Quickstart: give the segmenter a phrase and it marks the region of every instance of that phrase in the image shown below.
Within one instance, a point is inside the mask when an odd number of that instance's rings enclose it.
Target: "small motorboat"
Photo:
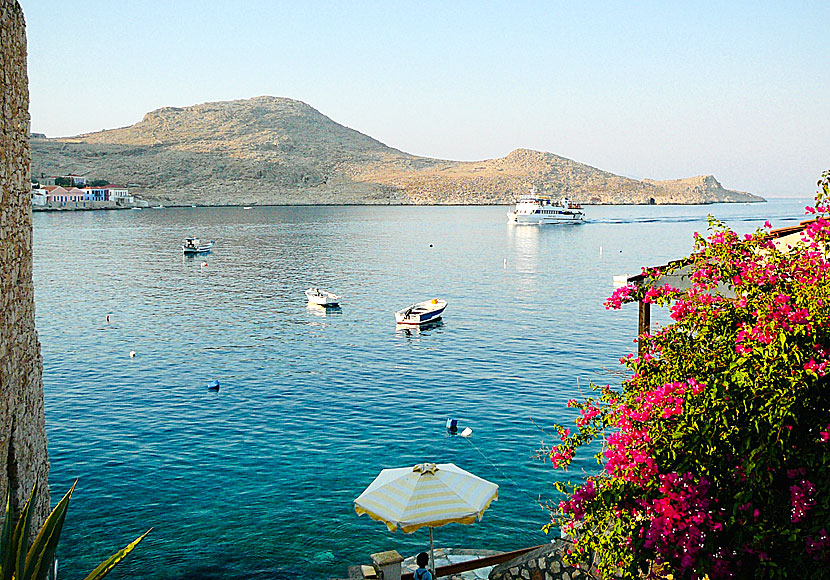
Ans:
[[[400,325],[422,325],[436,321],[440,318],[447,305],[447,301],[438,298],[421,302],[412,305],[402,310],[395,312],[396,323]]]
[[[202,243],[199,238],[189,237],[190,238],[185,238],[181,247],[184,255],[192,255],[210,252],[215,242],[213,241]]]
[[[309,303],[325,307],[334,307],[338,305],[340,296],[322,289],[313,287],[306,290],[305,293]]]

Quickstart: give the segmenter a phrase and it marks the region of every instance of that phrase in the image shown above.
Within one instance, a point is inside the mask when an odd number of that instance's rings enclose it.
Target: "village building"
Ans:
[[[83,190],[74,187],[68,190],[61,186],[44,186],[42,189],[47,191],[47,205],[54,206],[64,205],[70,203],[83,202],[85,195]]]
[[[94,188],[85,188],[83,189],[85,197],[84,196],[85,201],[109,201],[109,193],[107,189],[98,187]]]
[[[32,190],[32,205],[42,207],[47,205],[47,193],[48,195],[47,189],[37,188]]]
[[[135,202],[134,196],[130,195],[126,187],[109,184],[104,186],[79,188],[75,187],[67,188],[61,186],[40,184],[40,187],[32,187],[32,206],[44,209],[54,208],[67,209],[98,209],[116,207],[125,207],[132,206]]]
[[[87,181],[86,177],[81,176],[73,174],[70,174],[63,176],[66,179],[71,179],[74,186],[85,186]]]
[[[110,184],[105,186],[109,193],[109,199],[119,205],[134,204],[134,197],[129,194],[128,188]]]

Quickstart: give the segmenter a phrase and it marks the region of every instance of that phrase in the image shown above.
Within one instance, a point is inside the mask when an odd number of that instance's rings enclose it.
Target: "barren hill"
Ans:
[[[368,136],[338,124],[305,103],[287,98],[257,97],[252,99],[202,104],[183,108],[166,107],[149,113],[136,125],[66,138],[32,138],[32,176],[72,173],[132,185],[137,194],[171,204],[401,203],[474,204],[509,203],[532,190],[555,197],[566,195],[582,203],[703,203],[721,201],[763,201],[750,194],[724,189],[711,175],[670,181],[637,180],[619,176],[549,153],[518,149],[503,158],[472,162],[449,161],[415,156],[392,148]]]

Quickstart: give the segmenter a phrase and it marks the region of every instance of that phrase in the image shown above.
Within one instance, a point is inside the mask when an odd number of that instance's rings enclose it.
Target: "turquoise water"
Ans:
[[[34,214],[34,239],[37,324],[42,345],[53,502],[79,478],[59,550],[60,578],[81,578],[104,558],[151,526],[155,531],[113,574],[114,578],[345,578],[347,565],[368,561],[369,554],[393,548],[407,556],[428,546],[426,529],[406,536],[353,512],[352,502],[382,468],[406,466],[425,461],[450,462],[501,485],[499,500],[472,526],[449,525],[434,532],[438,545],[507,550],[543,543],[547,515],[539,504],[552,497],[556,472],[534,456],[551,424],[574,418],[565,405],[591,382],[619,384],[618,358],[634,349],[637,308],[609,312],[601,305],[612,290],[611,277],[688,254],[694,231],[705,231],[707,212],[721,217],[743,233],[769,220],[777,227],[798,223],[807,200],[750,205],[588,207],[589,222],[579,226],[508,226],[504,207],[357,207],[181,208],[136,211]],[[397,331],[392,311],[433,296],[449,300],[442,325],[426,330]],[[340,312],[324,313],[306,308],[303,289],[315,284],[344,296]],[[188,234],[217,241],[213,254],[183,259],[178,244]],[[448,436],[443,426],[448,416],[474,431],[470,440]],[[570,478],[597,469],[592,457],[577,462]],[[222,383],[219,393],[205,388],[215,379]]]

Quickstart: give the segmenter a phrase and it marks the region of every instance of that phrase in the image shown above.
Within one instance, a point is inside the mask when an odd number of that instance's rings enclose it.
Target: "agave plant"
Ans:
[[[14,522],[11,506],[11,489],[7,492],[5,516],[0,535],[0,580],[45,580],[51,568],[70,499],[77,483],[77,480],[71,488],[51,512],[28,550],[27,546],[30,533],[33,499],[35,495],[34,487],[16,522]],[[141,542],[151,530],[149,530],[135,540],[102,562],[84,580],[97,580],[103,578]]]

